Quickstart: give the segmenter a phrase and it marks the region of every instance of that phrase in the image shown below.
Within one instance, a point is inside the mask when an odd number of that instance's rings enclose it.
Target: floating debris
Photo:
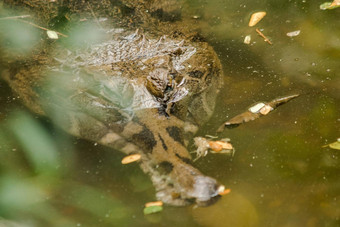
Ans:
[[[275,109],[273,108],[269,105],[265,105],[265,106],[261,108],[259,112],[263,115],[266,115],[273,110]]]
[[[338,138],[336,142],[331,143],[324,146],[322,147],[329,147],[333,149],[340,150],[340,138]]]
[[[20,16],[16,16],[6,17],[0,18],[0,20],[16,19],[20,19],[30,17],[30,15],[18,15]]]
[[[163,206],[163,202],[161,201],[156,201],[152,202],[149,202],[145,204],[145,207],[158,206]]]
[[[266,105],[264,103],[258,103],[248,109],[248,110],[253,113],[257,113]]]
[[[210,153],[218,153],[229,154],[234,155],[235,151],[231,143],[229,138],[225,138],[220,140],[216,140],[216,141],[208,139],[201,137],[195,137],[194,139],[194,143],[197,148],[197,150],[193,152],[198,156],[193,160],[195,161],[202,157],[206,156],[209,152],[210,150]]]
[[[223,192],[225,190],[225,186],[224,185],[220,185],[217,189],[218,194]]]
[[[299,30],[295,30],[297,31],[294,31],[286,33],[287,36],[290,37],[294,37],[299,35],[301,31]]]
[[[256,104],[248,109],[251,113],[256,114],[260,113],[262,115],[266,115],[273,110],[274,110],[274,108],[267,104],[263,103],[259,103],[257,104]]]
[[[158,201],[154,202],[149,202],[145,204],[145,207],[143,211],[145,215],[161,212],[163,209],[163,202],[161,201]]]
[[[256,104],[248,109],[251,113],[261,113],[262,115],[266,115],[274,109],[269,105],[261,102],[261,103]]]
[[[320,9],[323,10],[329,9],[328,10],[334,9],[338,7],[340,7],[340,0],[335,0],[332,2],[326,2],[320,5]]]
[[[250,44],[251,40],[251,35],[247,35],[244,39],[244,43],[248,45]]]
[[[225,127],[236,127],[241,124],[247,122],[254,120],[262,116],[264,116],[275,109],[279,106],[290,101],[291,100],[299,96],[298,94],[294,94],[296,95],[286,96],[281,98],[277,98],[267,103],[261,102],[253,105],[246,111],[245,112],[234,117],[230,120],[222,124],[217,131],[217,132],[221,132],[223,131]]]
[[[123,158],[121,162],[123,164],[127,164],[137,161],[141,158],[141,155],[139,154],[132,154],[134,155],[130,155]]]
[[[266,12],[255,12],[257,13],[253,13],[251,16],[250,20],[248,24],[249,27],[252,27],[256,25],[266,14]]]
[[[195,161],[202,157],[206,156],[208,153],[209,147],[209,143],[207,139],[202,137],[195,137],[194,139],[194,143],[197,148],[197,150],[193,152],[197,154],[196,155],[197,157],[193,160]]]
[[[54,31],[49,30],[45,32],[47,33],[47,36],[51,39],[58,39],[59,38],[57,33]]]
[[[232,144],[228,141],[209,141],[208,143],[211,150],[211,153],[229,153],[230,150],[233,150],[233,148]]]
[[[227,188],[229,189],[224,189],[223,191],[218,193],[218,194],[222,196],[225,195],[229,194],[231,191],[231,189]]]
[[[272,44],[272,42],[258,29],[256,29],[256,31],[260,36],[264,38],[264,41],[270,44],[271,46]]]

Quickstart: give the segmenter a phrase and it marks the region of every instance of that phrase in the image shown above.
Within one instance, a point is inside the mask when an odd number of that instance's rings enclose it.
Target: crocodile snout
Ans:
[[[206,206],[210,205],[215,202],[216,202],[219,197],[219,193],[223,191],[224,191],[225,187],[222,185],[218,184],[216,180],[210,177],[201,175],[196,177],[195,178],[195,182],[193,186],[193,190],[191,196],[195,198],[195,201],[197,205],[202,206]]]

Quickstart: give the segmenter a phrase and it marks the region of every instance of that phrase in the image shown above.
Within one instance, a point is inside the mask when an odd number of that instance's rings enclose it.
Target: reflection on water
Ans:
[[[206,174],[215,177],[230,189],[231,193],[209,208],[182,208],[166,207],[162,213],[146,216],[142,212],[144,203],[154,200],[154,190],[150,181],[139,169],[137,165],[121,166],[120,161],[123,155],[104,147],[89,142],[71,138],[44,120],[38,120],[26,111],[18,113],[13,109],[23,109],[10,92],[7,86],[1,80],[0,139],[1,174],[0,181],[0,217],[30,226],[134,226],[242,226],[338,226],[340,218],[339,151],[321,147],[336,140],[339,135],[339,51],[340,47],[338,18],[339,10],[319,11],[319,4],[306,1],[224,1],[190,1],[185,4],[183,20],[199,24],[202,32],[217,51],[224,67],[225,81],[214,116],[206,126],[199,131],[201,135],[212,134],[226,118],[234,116],[256,101],[268,101],[278,96],[301,92],[301,97],[258,120],[224,132],[221,137],[230,137],[236,150],[235,157],[211,154],[197,161],[196,165]],[[267,16],[257,25],[274,43],[270,46],[252,30],[247,27],[249,15],[258,10],[266,10]],[[293,38],[286,37],[286,32],[301,30],[301,34]],[[251,34],[253,42],[248,46],[243,43],[244,36]],[[30,42],[35,40],[35,34]]]
[[[229,195],[224,197],[213,206],[208,207],[204,208],[200,207],[192,209],[192,214],[195,220],[199,223],[204,226],[219,227],[223,223],[228,223],[228,226],[258,226],[258,216],[257,212],[255,208],[249,200],[242,195],[237,193],[238,192],[234,192]]]

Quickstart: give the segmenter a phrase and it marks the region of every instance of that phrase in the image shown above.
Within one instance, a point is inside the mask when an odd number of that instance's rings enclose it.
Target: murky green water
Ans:
[[[93,143],[70,137],[48,121],[29,114],[14,97],[4,82],[0,81],[0,151],[0,217],[33,226],[286,226],[338,226],[340,222],[339,150],[322,147],[334,141],[340,136],[340,76],[340,29],[338,21],[340,9],[323,11],[318,8],[322,1],[237,1],[189,1],[183,9],[185,17],[195,17],[192,23],[199,23],[201,31],[218,53],[224,67],[225,81],[214,116],[200,132],[201,135],[213,134],[217,127],[228,118],[240,113],[256,101],[269,101],[278,96],[298,93],[302,96],[279,108],[267,116],[234,129],[224,131],[221,136],[231,138],[236,151],[234,158],[219,154],[210,154],[194,163],[202,172],[217,179],[232,191],[214,205],[206,208],[183,207],[167,207],[159,214],[143,216],[144,203],[155,199],[153,185],[135,163],[124,167],[119,163],[124,155]],[[8,133],[10,127],[18,129],[18,122],[32,122],[25,124],[32,136],[42,136],[46,142],[39,145],[40,156],[35,157],[22,149],[23,142],[17,143],[20,133]],[[247,26],[250,15],[257,11],[266,11],[267,15],[254,29]],[[60,163],[56,170],[38,162],[44,154],[44,149],[53,155],[55,149],[57,156],[46,160]],[[258,27],[274,43],[270,46],[254,31]],[[298,30],[302,31],[297,37],[289,38],[285,33]],[[243,43],[245,35],[252,35],[250,46]],[[17,115],[18,110],[24,111],[25,115]]]

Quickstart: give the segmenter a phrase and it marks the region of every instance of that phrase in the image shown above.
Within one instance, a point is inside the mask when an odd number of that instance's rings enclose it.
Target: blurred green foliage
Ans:
[[[228,208],[219,208],[224,225],[231,219],[236,223],[247,219],[239,212],[235,215],[229,215],[238,210],[245,211],[244,199],[252,211],[245,214],[259,219],[262,226],[270,225],[295,226],[339,226],[339,151],[321,147],[333,141],[339,136],[339,66],[339,37],[338,9],[323,11],[318,8],[322,2],[310,1],[260,0],[239,2],[232,0],[188,0],[184,15],[201,24],[200,30],[215,47],[223,63],[227,82],[220,100],[221,105],[215,119],[217,125],[239,107],[242,112],[244,103],[251,103],[259,97],[273,97],[295,90],[305,94],[300,98],[267,117],[229,132],[226,136],[231,137],[237,150],[232,162],[228,157],[210,155],[196,163],[206,173],[214,176],[237,192],[231,199],[239,196],[243,200],[235,199],[235,203],[227,202]],[[120,156],[110,154],[107,163],[115,167],[121,181],[116,180],[101,182],[101,176],[94,174],[76,178],[71,174],[84,169],[73,169],[78,161],[83,168],[106,170],[102,162],[78,160],[71,145],[64,152],[59,143],[67,143],[48,130],[47,126],[27,112],[9,110],[4,115],[3,108],[8,104],[5,98],[1,103],[0,140],[0,218],[0,226],[99,226],[124,226],[131,222],[149,224],[143,218],[143,203],[154,196],[150,183],[137,167],[132,171],[130,166],[120,169],[120,162],[110,163],[112,156]],[[0,53],[5,49],[19,56],[33,51],[39,40],[46,38],[46,32],[16,20],[0,20]],[[99,42],[104,34],[96,23],[89,21],[80,25],[64,18],[68,12],[61,8],[60,13],[50,24],[51,28],[64,32],[70,31],[69,39],[57,40],[68,47]],[[166,211],[146,218],[158,217],[156,224],[165,226],[196,225],[185,209],[167,207]],[[267,17],[258,25],[275,41],[273,46],[269,46],[247,28],[250,13],[259,10],[267,10]],[[216,218],[216,212],[201,207],[198,219],[207,218],[199,223],[208,225],[214,222],[218,226],[222,225]],[[0,0],[0,18],[19,15],[21,13],[5,11]],[[252,34],[253,44],[248,46],[242,43],[246,34]],[[284,34],[297,29],[301,30],[301,34],[293,39]],[[98,185],[87,185],[86,178],[98,178]],[[84,147],[84,152],[93,152],[92,148]],[[209,125],[202,132],[214,128]],[[129,200],[129,205],[121,203]],[[120,193],[127,197],[119,198]],[[106,186],[102,189],[100,183]],[[116,190],[113,194],[111,188]]]
[[[8,127],[16,140],[17,140],[23,149],[27,158],[32,165],[36,174],[41,175],[45,174],[49,174],[53,175],[58,174],[58,168],[60,161],[58,155],[57,149],[53,143],[53,139],[41,125],[39,125],[37,121],[33,119],[28,115],[24,113],[19,112],[11,116]]]
[[[40,31],[36,28],[29,25],[21,22],[17,20],[0,19],[0,30],[2,31],[0,37],[0,46],[5,47],[10,51],[16,53],[24,54],[28,54],[37,45],[40,38]],[[1,13],[0,16],[1,19]]]
[[[76,221],[74,216],[68,216],[64,214],[63,210],[74,208],[98,218],[102,218],[105,223],[113,224],[122,219],[129,213],[126,207],[114,197],[100,190],[87,185],[70,180],[65,180],[65,175],[69,174],[69,170],[62,169],[64,159],[63,154],[59,151],[59,147],[53,135],[50,134],[41,122],[35,119],[28,112],[16,111],[5,122],[1,122],[0,127],[0,168],[1,172],[0,181],[0,217],[14,221],[20,226],[25,226],[30,223],[34,223],[34,226],[76,226]],[[71,148],[66,152],[73,152]]]

